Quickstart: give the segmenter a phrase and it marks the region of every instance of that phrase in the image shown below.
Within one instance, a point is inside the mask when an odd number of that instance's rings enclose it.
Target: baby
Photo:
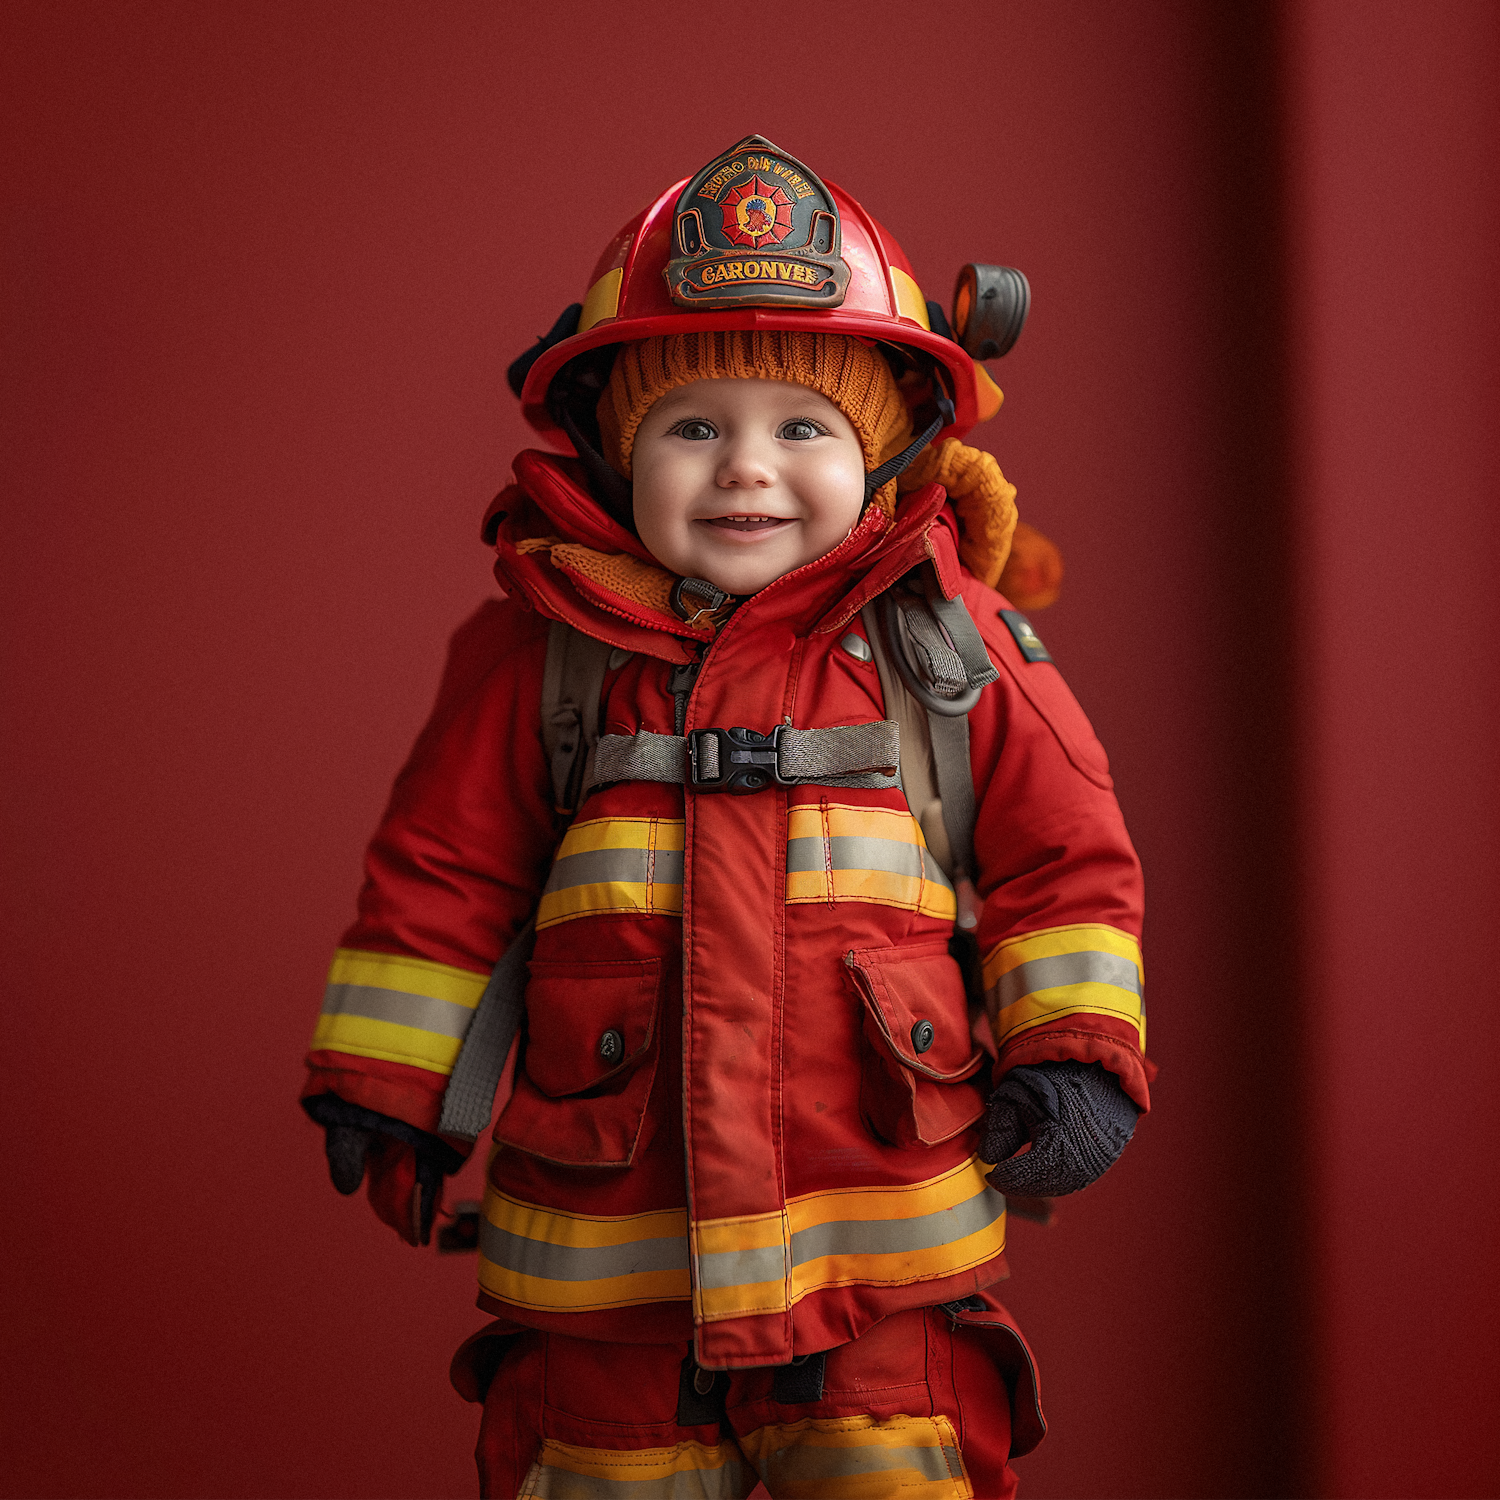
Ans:
[[[1016,335],[1015,274],[981,267],[961,283],[953,333],[887,234],[854,201],[764,140],[752,136],[667,193],[610,244],[586,297],[511,371],[529,420],[574,455],[523,452],[486,522],[504,587],[493,666],[467,691],[442,695],[371,846],[357,920],[336,957],[312,1050],[304,1107],[324,1127],[334,1184],[351,1193],[367,1178],[375,1211],[413,1245],[427,1241],[442,1188],[499,1099],[480,1227],[480,1305],[495,1317],[454,1358],[454,1384],[484,1408],[478,1454],[484,1495],[695,1496],[1013,1495],[1011,1459],[1043,1434],[1031,1354],[991,1289],[1004,1277],[1005,1194],[1035,1200],[1083,1188],[1116,1160],[1148,1102],[1140,973],[1140,877],[1098,743],[1029,624],[996,590],[1015,528],[1014,494],[991,457],[958,441],[1000,398],[979,363]]]

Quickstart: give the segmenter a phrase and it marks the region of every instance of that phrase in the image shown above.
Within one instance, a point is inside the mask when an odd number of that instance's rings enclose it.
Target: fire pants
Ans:
[[[697,1367],[688,1344],[622,1346],[531,1330],[512,1336],[488,1386],[477,1452],[482,1496],[610,1500],[745,1500],[760,1482],[774,1500],[822,1497],[975,1497],[1010,1500],[1017,1486],[1008,1458],[1033,1447],[1044,1429],[1035,1397],[1035,1373],[1024,1344],[1005,1315],[916,1308],[887,1318],[854,1341],[790,1366],[714,1372]]]

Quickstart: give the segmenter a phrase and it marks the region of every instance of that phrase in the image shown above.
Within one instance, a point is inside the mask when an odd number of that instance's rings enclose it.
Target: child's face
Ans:
[[[797,384],[756,379],[700,380],[671,390],[652,406],[637,431],[632,454],[634,514],[640,539],[662,564],[681,575],[703,578],[731,594],[749,594],[835,548],[856,524],[863,506],[865,473],[861,443],[849,420],[821,394]]]

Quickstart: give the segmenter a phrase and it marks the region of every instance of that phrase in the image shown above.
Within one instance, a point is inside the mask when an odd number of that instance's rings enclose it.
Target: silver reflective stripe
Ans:
[[[786,867],[788,874],[824,871],[830,864],[834,870],[872,870],[923,879],[951,890],[951,884],[929,851],[916,844],[867,836],[833,836],[826,841],[818,837],[789,838]]]
[[[957,1450],[943,1445],[890,1447],[873,1444],[857,1446],[823,1446],[804,1442],[775,1450],[763,1476],[772,1495],[782,1493],[780,1486],[809,1483],[864,1473],[898,1470],[915,1470],[929,1483],[954,1478],[964,1473]]]
[[[710,1253],[699,1257],[699,1283],[704,1288],[717,1289],[783,1280],[787,1272],[786,1247],[779,1244],[762,1248],[731,1252]]]
[[[588,1476],[547,1463],[545,1450],[528,1475],[521,1495],[542,1500],[741,1500],[753,1487],[753,1479],[738,1452],[724,1453],[722,1444],[714,1452],[724,1459],[719,1465],[707,1468],[686,1468],[645,1479],[628,1479],[630,1452],[600,1450],[601,1467],[607,1464],[623,1477]]]
[[[582,885],[615,883],[682,885],[684,869],[684,853],[680,850],[633,848],[610,848],[563,856],[555,861],[543,895]]]
[[[481,1217],[479,1241],[482,1255],[491,1263],[518,1274],[553,1281],[576,1282],[600,1280],[647,1272],[685,1270],[689,1263],[686,1237],[667,1237],[633,1241],[618,1245],[589,1247],[565,1246],[515,1235]]]
[[[791,1235],[792,1264],[798,1266],[828,1255],[876,1255],[917,1251],[954,1243],[995,1223],[1005,1213],[1005,1200],[1001,1194],[987,1186],[974,1197],[953,1207],[910,1219],[836,1221],[812,1226]]]
[[[327,1015],[345,1014],[413,1028],[457,1039],[464,1039],[475,1013],[472,1008],[454,1002],[392,989],[344,983],[328,985],[321,1011]]]
[[[909,1253],[950,1244],[988,1228],[1003,1216],[1006,1204],[1002,1194],[986,1186],[972,1198],[954,1207],[907,1219],[831,1221],[795,1232],[790,1239],[790,1264],[794,1267],[831,1255],[875,1255]],[[696,1261],[700,1287],[714,1290],[780,1280],[787,1274],[782,1246],[770,1246],[757,1249],[701,1254]]]
[[[1093,950],[1030,960],[1002,975],[997,983],[998,1005],[1003,1008],[1036,991],[1084,983],[1106,984],[1126,990],[1139,997],[1142,992],[1139,971],[1131,960],[1116,954]]]

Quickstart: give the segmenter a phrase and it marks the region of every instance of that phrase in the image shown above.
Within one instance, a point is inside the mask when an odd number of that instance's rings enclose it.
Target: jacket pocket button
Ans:
[[[603,1033],[598,1044],[598,1055],[605,1064],[612,1066],[620,1060],[623,1054],[624,1040],[620,1030],[611,1027]]]
[[[918,1054],[925,1053],[932,1045],[935,1038],[935,1028],[931,1022],[925,1019],[917,1021],[913,1026],[910,1034],[914,1051]]]

